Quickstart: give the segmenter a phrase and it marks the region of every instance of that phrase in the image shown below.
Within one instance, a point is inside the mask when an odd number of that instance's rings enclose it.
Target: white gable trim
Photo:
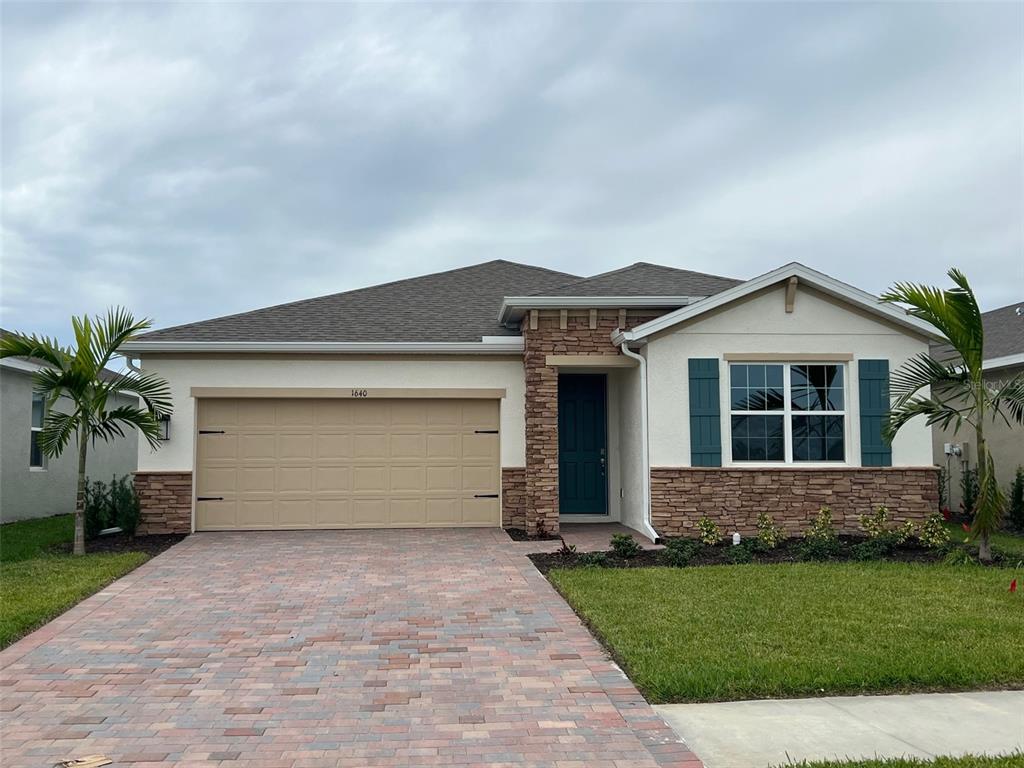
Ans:
[[[613,333],[612,342],[616,344],[641,341],[651,335],[726,305],[795,276],[802,284],[811,286],[822,292],[872,313],[916,333],[935,340],[943,340],[931,325],[910,315],[897,305],[883,302],[877,297],[796,262],[793,262],[734,287],[640,325],[629,331]]]
[[[504,297],[497,317],[501,324],[506,325],[519,321],[529,309],[564,308],[655,308],[687,306],[705,298],[704,296],[688,296],[681,296],[518,296]]]

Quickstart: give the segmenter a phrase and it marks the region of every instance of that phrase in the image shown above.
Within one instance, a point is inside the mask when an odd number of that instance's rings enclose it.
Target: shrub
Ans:
[[[800,554],[804,560],[827,560],[838,554],[840,550],[840,544],[833,526],[831,511],[828,506],[824,506],[804,534],[804,540],[800,547]]]
[[[611,538],[611,549],[616,556],[625,559],[629,559],[634,557],[641,552],[641,547],[630,534],[613,534]]]
[[[927,547],[933,549],[940,549],[948,545],[950,539],[950,535],[948,530],[943,523],[943,516],[936,514],[928,517],[922,526],[919,534],[919,538],[922,544]]]
[[[1024,530],[1024,467],[1019,466],[1016,471],[1015,476],[1010,486],[1008,497],[1008,515],[1010,524],[1015,528],[1020,530]]]
[[[698,538],[701,543],[707,546],[713,546],[719,543],[722,537],[719,527],[711,520],[707,516],[702,516],[697,523]]]
[[[682,538],[675,538],[667,541],[665,547],[660,556],[661,561],[666,565],[673,567],[684,567],[690,564],[690,563],[700,549],[701,545],[698,541]]]
[[[852,549],[852,555],[854,559],[864,561],[882,559],[892,553],[896,545],[896,541],[892,535],[886,535],[867,539],[855,545]]]
[[[888,509],[883,504],[877,507],[874,513],[862,515],[859,518],[860,527],[869,539],[877,538],[885,535],[888,531],[887,527],[888,519]]]
[[[979,491],[978,477],[978,473],[977,469],[964,469],[961,475],[960,481],[961,491],[961,506],[964,513],[968,518],[973,518],[975,508]]]
[[[772,516],[766,513],[762,513],[758,515],[757,524],[757,541],[763,549],[768,550],[776,548],[783,538],[782,529],[776,526]]]
[[[727,551],[727,560],[732,563],[739,564],[750,563],[753,559],[753,549],[749,541],[744,541],[737,545],[730,546]]]
[[[575,557],[577,553],[577,549],[575,545],[568,544],[563,538],[561,545],[556,554],[564,558],[571,558]]]
[[[899,526],[891,531],[889,535],[893,537],[897,545],[903,545],[916,536],[918,532],[916,527],[912,521],[908,520]]]
[[[949,486],[950,478],[948,469],[943,467],[939,469],[938,476],[938,486],[939,512],[949,508]]]
[[[110,499],[113,515],[112,523],[123,530],[128,536],[133,537],[136,531],[141,515],[140,503],[130,476],[126,475],[119,478],[113,477],[110,488]]]
[[[91,482],[87,479],[85,484],[84,505],[84,521],[85,535],[87,539],[93,539],[99,536],[100,531],[113,525],[113,513],[110,495],[110,490],[106,483],[97,480]]]
[[[580,555],[578,560],[580,564],[586,567],[603,567],[607,565],[607,555],[603,552],[588,552]]]

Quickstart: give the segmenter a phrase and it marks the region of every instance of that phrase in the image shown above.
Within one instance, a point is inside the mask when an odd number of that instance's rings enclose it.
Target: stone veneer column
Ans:
[[[501,511],[502,517],[502,527],[507,528],[526,529],[527,494],[526,489],[526,469],[521,467],[512,468],[502,468],[501,472],[502,486]]]
[[[140,502],[141,515],[136,534],[141,536],[157,534],[190,533],[192,521],[192,473],[187,471],[179,472],[151,472],[139,471],[134,474],[134,486]]]
[[[620,324],[619,310],[613,309],[599,309],[593,329],[590,310],[568,310],[566,317],[566,328],[561,327],[561,310],[538,310],[537,327],[531,329],[529,312],[523,321],[525,382],[526,386],[525,418],[526,422],[526,530],[531,536],[541,532],[556,534],[559,528],[558,444],[558,369],[545,364],[547,355],[596,355],[621,354],[619,349],[611,343],[611,334]],[[625,325],[628,329],[661,315],[665,312],[651,309],[627,312]]]

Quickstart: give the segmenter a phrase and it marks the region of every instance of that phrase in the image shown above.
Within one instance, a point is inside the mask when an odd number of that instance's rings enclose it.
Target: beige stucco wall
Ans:
[[[648,358],[651,467],[690,466],[689,424],[686,405],[689,401],[688,358],[718,358],[721,362],[723,465],[729,465],[728,367],[722,355],[732,353],[781,354],[845,354],[854,356],[847,368],[846,381],[848,435],[846,448],[847,466],[860,465],[860,446],[856,360],[889,358],[891,371],[916,354],[929,350],[926,340],[808,288],[798,289],[793,313],[785,313],[785,288],[782,284],[665,332],[651,340],[644,352]],[[930,466],[933,460],[930,430],[920,419],[902,429],[893,444],[893,466]]]
[[[643,497],[643,456],[641,410],[641,376],[638,368],[623,369],[615,374],[619,384],[620,407],[619,414],[620,468],[621,485],[620,518],[624,524],[638,530],[642,530],[644,510]]]
[[[974,430],[965,424],[957,435],[952,428],[944,430],[936,426],[933,430],[933,457],[936,464],[949,469],[949,507],[955,511],[962,500],[960,485],[962,469],[966,466],[975,467],[977,458]],[[986,424],[986,441],[995,461],[997,478],[1005,490],[1012,480],[1017,466],[1024,466],[1024,426],[1009,426],[1002,418]],[[986,380],[992,383],[1008,380],[1024,372],[1024,365],[1000,369],[986,374]],[[948,442],[961,444],[965,449],[962,457],[946,457],[943,445]]]
[[[145,444],[139,446],[139,471],[190,471],[193,467],[195,428],[195,400],[190,393],[192,387],[434,388],[505,388],[506,396],[501,403],[501,465],[507,467],[525,467],[525,380],[522,360],[517,358],[449,357],[440,359],[324,356],[187,356],[149,355],[142,359],[143,370],[162,376],[170,383],[174,412],[171,422],[171,436],[157,452]]]

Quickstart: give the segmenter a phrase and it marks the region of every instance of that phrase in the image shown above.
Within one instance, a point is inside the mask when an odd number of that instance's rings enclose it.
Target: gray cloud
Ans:
[[[746,278],[796,259],[874,292],[901,278],[940,283],[951,264],[967,269],[987,308],[1019,300],[1024,292],[1024,9],[1019,4],[410,6],[318,4],[3,4],[3,195],[0,306],[4,326],[67,334],[67,316],[122,302],[164,326],[500,257],[590,274],[641,259]]]

